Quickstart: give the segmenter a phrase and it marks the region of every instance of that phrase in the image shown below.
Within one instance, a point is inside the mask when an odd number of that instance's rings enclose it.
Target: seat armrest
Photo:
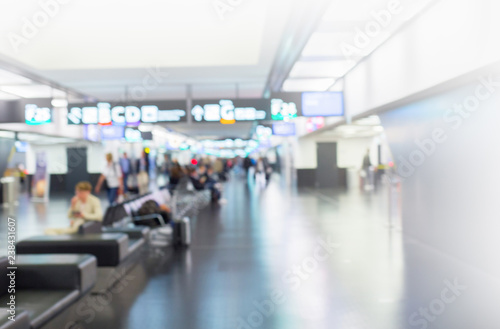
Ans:
[[[101,233],[102,231],[102,223],[98,221],[87,221],[79,227],[78,234],[94,234]]]
[[[30,322],[29,315],[27,311],[17,309],[15,313],[15,321],[12,321],[7,318],[13,314],[9,313],[10,309],[1,307],[0,310],[0,329],[30,329]]]
[[[16,283],[19,289],[24,289],[29,290],[33,289],[37,290],[41,289],[46,290],[72,290],[76,289],[83,293],[91,289],[95,285],[97,274],[97,259],[92,255],[64,255],[43,254],[39,255],[18,255],[17,260]]]
[[[166,224],[163,218],[160,214],[149,214],[151,215],[135,216],[133,218],[133,222],[137,225],[141,225],[141,221],[143,223],[148,222],[152,220],[157,220],[161,226],[165,226]]]
[[[123,233],[128,235],[129,239],[129,240],[134,239],[134,240],[144,238],[148,239],[147,238],[150,232],[150,228],[146,226],[127,226],[123,227],[107,227],[103,228],[103,233]]]
[[[128,251],[128,235],[119,233],[102,233],[100,234],[70,235],[48,236],[37,236],[26,239],[17,243],[16,248],[18,255],[25,254],[93,254],[97,259],[98,267],[108,266],[113,267],[119,265],[127,255]]]

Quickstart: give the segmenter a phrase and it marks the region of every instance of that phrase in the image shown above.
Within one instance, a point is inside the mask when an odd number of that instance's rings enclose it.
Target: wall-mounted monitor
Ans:
[[[344,116],[344,101],[342,92],[304,92],[302,95],[302,116],[312,117]]]

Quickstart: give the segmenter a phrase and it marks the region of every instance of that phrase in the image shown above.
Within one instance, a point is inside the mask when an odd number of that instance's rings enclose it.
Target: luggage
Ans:
[[[185,217],[179,220],[175,220],[173,223],[173,242],[174,246],[189,246],[191,242],[191,234],[190,219],[187,217]]]
[[[151,246],[158,247],[162,247],[167,246],[171,243],[173,232],[173,230],[171,226],[165,226],[163,227],[157,228],[152,230],[150,234],[149,241]]]

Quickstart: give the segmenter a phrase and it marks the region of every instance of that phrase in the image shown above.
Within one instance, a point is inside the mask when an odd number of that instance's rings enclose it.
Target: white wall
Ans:
[[[500,60],[500,42],[498,42],[498,31],[500,31],[500,1],[494,0],[441,0],[415,22],[395,36],[382,46],[374,54],[345,77],[345,95],[347,111],[354,116],[409,96],[451,79]]]
[[[500,247],[500,226],[498,205],[500,180],[499,170],[500,156],[498,124],[500,120],[500,89],[496,88],[494,96],[480,103],[478,110],[462,112],[465,119],[450,111],[455,104],[463,105],[465,98],[472,102],[480,82],[470,80],[468,86],[396,109],[391,109],[390,104],[430,89],[440,84],[451,85],[446,83],[466,74],[474,75],[474,71],[500,61],[500,43],[497,38],[500,27],[500,0],[441,0],[432,8],[391,39],[345,77],[345,94],[347,110],[353,116],[384,107],[392,111],[380,114],[395,162],[400,173],[405,176],[402,185],[403,228],[404,232],[431,246],[495,275],[500,275],[500,263],[496,261]],[[425,140],[428,148],[425,153],[420,150],[418,144]],[[500,81],[498,74],[494,81]]]
[[[298,139],[294,145],[294,167],[297,169],[317,169],[317,149],[316,140],[313,138],[302,138]]]
[[[371,150],[370,154],[371,154],[370,158],[372,163],[375,164],[377,157],[376,152],[376,148],[372,147],[374,138],[353,138],[351,139],[342,139],[338,141],[337,146],[337,164],[339,168],[351,168],[360,169],[362,166],[363,159],[366,153],[367,149]]]
[[[101,144],[90,144],[87,149],[87,168],[88,172],[94,174],[101,173],[105,165],[105,147]]]
[[[465,87],[385,113],[380,116],[393,152],[398,171],[404,180],[402,184],[403,218],[403,228],[404,232],[435,248],[452,255],[493,274],[500,275],[500,262],[497,261],[500,248],[499,190],[500,182],[500,148],[498,144],[500,137],[500,87],[494,88],[495,92],[491,97],[479,102],[477,106],[463,112],[464,117],[454,114],[451,110],[455,104],[472,104],[478,88],[484,93],[486,89],[480,87],[480,83],[476,81]],[[500,82],[500,75],[495,75],[493,79]]]

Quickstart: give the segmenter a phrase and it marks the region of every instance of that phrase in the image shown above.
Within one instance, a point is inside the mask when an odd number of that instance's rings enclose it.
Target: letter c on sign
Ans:
[[[125,123],[124,112],[125,114],[125,108],[121,106],[117,106],[112,108],[112,120],[114,123],[123,124]]]

